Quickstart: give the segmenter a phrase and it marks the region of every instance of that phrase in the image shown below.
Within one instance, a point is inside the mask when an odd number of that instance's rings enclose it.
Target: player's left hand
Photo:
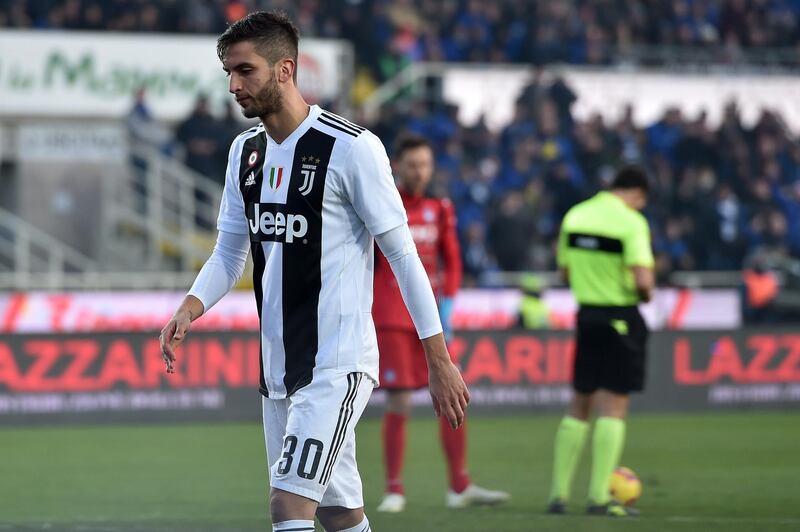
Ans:
[[[453,429],[460,427],[464,421],[466,409],[470,399],[470,394],[458,368],[449,359],[439,367],[429,367],[429,389],[437,416],[444,415]]]
[[[162,356],[165,362],[167,373],[174,373],[174,364],[176,360],[175,348],[182,342],[189,330],[191,325],[191,315],[190,313],[179,310],[165,326],[162,330],[159,338]]]

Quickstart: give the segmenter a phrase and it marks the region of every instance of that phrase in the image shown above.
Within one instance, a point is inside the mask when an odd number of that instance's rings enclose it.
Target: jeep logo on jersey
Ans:
[[[248,221],[251,234],[251,240],[283,242],[291,244],[297,239],[305,237],[308,231],[308,222],[305,216],[297,214],[289,214],[279,211],[284,205],[269,203],[253,203],[252,212],[248,212]]]
[[[269,180],[269,186],[274,190],[278,189],[281,185],[283,173],[283,167],[271,167],[270,171]]]

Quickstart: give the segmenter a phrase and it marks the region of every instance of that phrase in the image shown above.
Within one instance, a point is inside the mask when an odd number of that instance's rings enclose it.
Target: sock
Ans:
[[[402,472],[406,439],[405,432],[407,417],[406,415],[388,412],[384,415],[383,432],[384,458],[386,480],[386,493],[404,494],[402,478]]]
[[[273,532],[278,532],[282,531],[285,532],[291,531],[304,532],[314,532],[315,529],[313,520],[292,520],[288,521],[284,521],[277,523],[273,523],[272,528]]]
[[[468,473],[466,469],[466,423],[456,430],[452,429],[448,422],[444,416],[440,416],[440,438],[447,462],[450,488],[454,493],[461,493],[470,485],[471,481]]]
[[[565,503],[569,498],[573,477],[587,437],[589,426],[587,422],[569,416],[565,416],[560,423],[556,433],[552,482],[550,496],[550,501],[559,500]]]
[[[337,532],[371,532],[371,528],[368,520],[365,514],[363,520],[358,524],[351,528],[343,529]]]
[[[610,501],[609,490],[609,479],[614,470],[618,465],[624,444],[625,434],[625,423],[623,419],[608,417],[599,417],[595,423],[592,447],[592,466],[589,493],[590,504],[602,505]]]

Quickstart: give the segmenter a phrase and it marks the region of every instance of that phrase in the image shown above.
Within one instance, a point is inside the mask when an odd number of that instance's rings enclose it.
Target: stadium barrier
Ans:
[[[176,374],[166,375],[155,332],[68,334],[0,335],[0,425],[70,423],[259,420],[259,341],[255,332],[195,332],[180,349]],[[800,335],[787,329],[770,328],[727,331],[666,331],[653,333],[650,344],[647,392],[634,399],[634,410],[680,412],[759,408],[783,408],[800,405]],[[569,331],[464,331],[455,335],[450,348],[472,390],[472,411],[478,413],[528,412],[532,414],[562,411],[569,399],[573,341]],[[368,414],[376,414],[385,398],[381,392],[374,394]],[[421,389],[414,398],[420,406],[428,402],[427,391]]]
[[[185,291],[172,290],[128,291],[97,290],[93,291],[21,291],[0,293],[0,334],[39,333],[79,333],[158,330],[166,323],[185,296]],[[644,317],[652,330],[707,330],[736,329],[742,325],[740,294],[736,289],[685,289],[663,288],[655,291],[652,302],[640,306]],[[513,328],[519,321],[522,292],[518,289],[477,289],[460,289],[455,299],[452,321],[454,329],[464,330]],[[258,322],[252,290],[238,290],[229,294],[193,324],[193,330],[228,331],[258,331]],[[540,297],[547,315],[546,324],[553,329],[570,329],[574,325],[577,305],[569,290],[561,288],[544,289]],[[183,279],[184,286],[189,286],[195,276],[193,272],[189,279]]]

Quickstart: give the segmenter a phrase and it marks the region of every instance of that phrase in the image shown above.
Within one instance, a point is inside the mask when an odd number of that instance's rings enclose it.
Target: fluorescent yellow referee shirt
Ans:
[[[639,303],[639,298],[630,266],[654,267],[649,227],[645,217],[637,211],[628,207],[617,195],[604,191],[572,207],[567,213],[562,223],[558,246],[557,262],[559,267],[569,271],[569,284],[578,302],[583,305],[610,306],[632,306]]]

